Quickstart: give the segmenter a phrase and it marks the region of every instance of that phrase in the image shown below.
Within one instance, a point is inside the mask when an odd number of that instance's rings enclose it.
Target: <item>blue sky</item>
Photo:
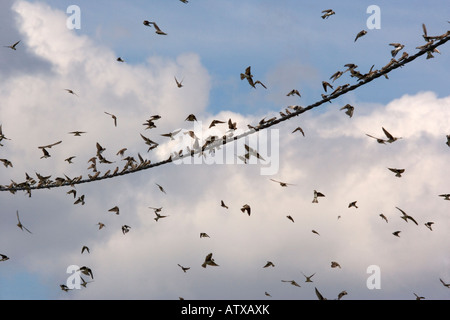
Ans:
[[[347,289],[347,299],[415,299],[413,292],[431,299],[449,299],[450,291],[439,283],[439,277],[450,283],[450,257],[448,253],[448,203],[437,195],[450,192],[446,135],[450,134],[450,100],[447,77],[450,57],[446,43],[432,59],[421,58],[342,97],[273,128],[280,140],[270,142],[279,149],[269,157],[278,170],[271,176],[263,175],[259,164],[174,165],[164,166],[112,179],[76,186],[77,194],[86,194],[86,206],[74,205],[67,187],[35,191],[30,199],[22,193],[1,192],[0,252],[11,258],[0,263],[0,299],[179,299],[269,299],[263,293],[268,290],[274,299],[315,299],[314,285],[330,298]],[[426,24],[429,36],[447,32],[449,9],[447,1],[395,3],[390,2],[272,1],[175,1],[43,1],[7,0],[0,4],[0,42],[7,46],[21,39],[16,51],[4,47],[0,51],[0,74],[5,82],[0,91],[0,124],[7,139],[0,148],[0,157],[12,160],[14,168],[0,167],[0,185],[24,180],[24,172],[74,176],[91,174],[87,161],[94,155],[96,141],[107,147],[106,156],[115,162],[98,166],[102,172],[124,164],[115,152],[126,145],[129,155],[143,155],[156,163],[178,147],[159,135],[180,128],[193,129],[184,119],[193,112],[203,125],[203,134],[212,119],[235,120],[241,130],[265,117],[276,116],[289,105],[309,105],[321,99],[322,82],[349,63],[355,63],[362,72],[383,67],[391,58],[389,42],[405,43],[404,50],[412,56],[423,43],[422,23]],[[96,279],[86,289],[63,292],[58,286],[67,280],[67,265],[91,265]],[[369,265],[379,265],[383,274],[381,290],[369,290],[366,285]],[[81,10],[81,30],[69,30],[66,26],[67,6],[78,5]],[[381,29],[367,30],[367,6],[375,4],[381,9]],[[382,146],[365,134],[383,137],[382,126],[403,139]],[[252,88],[238,76],[250,65],[255,78],[268,86]],[[45,160],[37,146],[61,140],[62,144],[48,150],[53,155]],[[153,114],[162,114],[156,129],[146,130],[141,124]],[[201,268],[202,258],[213,251],[219,268]],[[150,136],[160,143],[156,150],[148,152],[139,134]],[[419,227],[401,220],[397,206],[419,219]],[[167,35],[161,36],[142,24],[143,20],[155,21]],[[406,166],[406,174],[398,180],[387,168],[394,166]],[[152,208],[161,206],[168,217],[155,223]],[[16,209],[33,235],[17,229]],[[327,194],[317,205],[311,203],[314,188]],[[349,102],[356,107],[352,119],[339,109]],[[251,203],[254,213],[249,217],[239,210],[244,203]],[[346,73],[332,85],[356,82]],[[315,284],[304,283],[303,273],[315,273]],[[285,189],[274,183],[270,178],[296,184]],[[322,10],[332,8],[337,14],[322,20]],[[113,217],[107,210],[118,204],[122,214]],[[279,281],[294,279],[302,285],[299,289]],[[359,200],[356,213],[346,206],[352,200]],[[67,134],[77,129],[88,133],[79,138]],[[305,130],[305,137],[291,133],[299,125]],[[285,96],[291,89],[299,89],[301,97]],[[81,246],[88,244],[92,253],[80,255]],[[270,270],[261,267],[270,259],[277,266]],[[329,268],[331,260],[340,261],[342,269]],[[124,235],[119,228],[124,224],[131,225],[131,231]],[[364,28],[369,32],[355,42],[356,34]],[[435,221],[433,232],[425,228],[424,222]],[[192,266],[185,275],[176,264]],[[73,165],[63,160],[70,155],[77,155]],[[104,111],[117,115],[118,127]],[[163,184],[168,194],[161,194],[155,183]],[[177,88],[173,78],[183,79],[183,88]],[[79,95],[74,97],[63,90],[70,87]],[[391,235],[394,230],[403,230],[400,239]],[[207,232],[212,237],[199,239],[198,232]],[[387,225],[378,215],[382,213],[389,217]],[[220,208],[220,200],[227,202],[229,209]],[[99,220],[108,226],[98,231]],[[320,236],[311,233],[311,229],[320,230]],[[285,218],[292,214],[295,224]]]

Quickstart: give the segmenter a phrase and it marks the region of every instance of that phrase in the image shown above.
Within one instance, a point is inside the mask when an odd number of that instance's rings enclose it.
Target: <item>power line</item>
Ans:
[[[255,127],[239,135],[230,137],[226,136],[211,143],[206,147],[193,150],[189,153],[176,156],[171,156],[165,160],[153,163],[145,161],[139,165],[109,174],[93,178],[83,179],[79,178],[73,179],[68,178],[64,181],[49,182],[36,185],[27,182],[19,183],[13,183],[8,186],[0,186],[0,191],[9,191],[13,193],[17,191],[25,191],[29,192],[36,189],[48,189],[67,186],[71,186],[103,180],[133,173],[161,166],[186,157],[190,157],[229,143],[241,139],[254,133],[271,127],[282,122],[286,121],[303,113],[318,107],[325,103],[335,99],[368,83],[382,76],[386,75],[393,70],[403,66],[413,61],[424,54],[430,55],[438,47],[450,40],[450,31],[447,31],[437,43],[430,42],[423,46],[420,51],[413,55],[398,61],[393,58],[387,65],[380,70],[370,71],[368,75],[363,75],[357,84],[351,85],[346,85],[339,90],[306,107],[299,107],[284,116],[262,123]]]

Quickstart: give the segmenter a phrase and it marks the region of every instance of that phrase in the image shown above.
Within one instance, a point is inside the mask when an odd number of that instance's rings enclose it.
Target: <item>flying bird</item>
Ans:
[[[395,47],[393,48],[395,49],[391,50],[391,54],[393,58],[397,55],[397,53],[403,49],[404,47],[404,45],[399,43],[391,43],[388,45]]]
[[[118,206],[115,206],[108,210],[108,212],[116,213],[114,214],[118,215],[120,214],[120,210]]]
[[[210,124],[209,128],[213,127],[218,124],[225,123],[225,121],[217,120],[212,120],[212,122]]]
[[[164,188],[160,185],[156,183],[155,183],[158,187],[160,191],[166,194],[166,192]]]
[[[247,204],[245,204],[240,210],[243,212],[247,212],[247,213],[250,217],[251,211],[251,207]]]
[[[167,35],[167,33],[163,32],[155,22],[150,22],[148,23],[153,25],[155,29],[155,33],[161,35]]]
[[[7,159],[0,159],[0,160],[6,168],[11,167],[13,167],[13,165],[11,161]]]
[[[75,136],[80,136],[85,133],[87,132],[81,131],[71,131],[73,132],[69,132],[69,134],[73,134]]]
[[[116,60],[116,61],[121,62],[126,62],[120,57],[119,56]]]
[[[177,87],[179,88],[183,87],[183,83],[182,85],[183,80],[179,81],[178,81],[176,77],[174,77]]]
[[[341,108],[339,109],[342,110],[346,109],[345,113],[351,118],[353,115],[354,111],[354,107],[352,106],[353,105],[347,104]]]
[[[318,197],[324,197],[326,196],[322,193],[315,190],[314,191],[314,196],[312,202],[313,203],[318,203]]]
[[[338,262],[334,261],[332,261],[331,264],[331,268],[337,268],[335,267],[341,268],[340,264]]]
[[[205,257],[205,259],[201,266],[204,268],[206,268],[208,266],[219,266],[214,260],[212,257],[212,255],[214,254],[210,253]]]
[[[98,229],[100,230],[101,229],[106,226],[105,225],[105,224],[101,222],[99,222],[96,224],[100,227]]]
[[[359,207],[356,205],[357,201],[352,201],[354,202],[350,202],[348,206],[348,208],[354,207],[357,208]]]
[[[60,144],[61,143],[63,142],[61,141],[59,141],[57,142],[43,146],[38,146],[39,149],[49,149],[56,145]]]
[[[383,220],[385,220],[387,224],[388,222],[388,220],[386,216],[382,213],[379,215]]]
[[[270,261],[267,261],[265,265],[264,264],[263,268],[271,267],[275,267],[274,263]]]
[[[9,257],[3,254],[0,254],[0,263],[1,261],[5,261],[9,260]]]
[[[89,267],[83,266],[77,271],[83,272],[82,273],[91,277],[92,280],[93,278],[94,280],[92,271]]]
[[[191,267],[185,267],[179,264],[177,264],[182,270],[185,274],[190,268]]]
[[[128,233],[131,227],[127,225],[123,225],[122,228],[122,230],[123,234],[124,234]]]
[[[266,86],[258,80],[256,81],[253,80],[253,76],[251,73],[251,66],[250,66],[246,68],[245,73],[241,73],[240,75],[240,79],[243,80],[243,79],[247,79],[248,83],[254,88],[256,88],[256,84],[260,84],[262,87],[266,88]]]
[[[315,286],[315,291],[316,295],[319,300],[328,300],[324,297],[323,296]]]
[[[399,139],[401,139],[401,137],[395,137],[384,128],[382,127],[383,132],[384,132],[388,139],[386,142],[391,143],[392,143],[398,140]]]
[[[316,234],[320,236],[320,235],[316,230],[312,230],[312,233]],[[338,218],[339,220],[339,217]]]
[[[343,291],[341,291],[338,295],[338,300],[339,300],[344,296],[348,294],[345,290]]]
[[[300,127],[298,127],[291,132],[294,133],[298,131],[304,136],[305,136],[304,130]]]
[[[329,88],[333,89],[333,86],[329,83],[325,81],[322,81],[322,86],[325,92],[327,92],[327,88],[329,87]]]
[[[443,285],[444,286],[448,288],[450,288],[450,283],[448,283],[444,282],[441,278],[439,279],[440,281]]]
[[[160,219],[163,218],[167,217],[167,216],[159,214],[156,210],[154,212],[156,216],[154,219],[156,222]]]
[[[77,156],[71,156],[67,158],[63,161],[66,161],[70,164],[74,163],[71,161]]]
[[[395,173],[395,176],[400,178],[405,171],[405,169],[391,168],[387,168],[391,171]]]
[[[13,44],[8,46],[3,46],[9,48],[13,50],[17,50],[16,47],[21,41],[20,39],[19,41],[18,41]]]
[[[287,95],[287,96],[291,96],[296,95],[300,97],[301,97],[301,96],[300,92],[296,89],[294,89],[290,91]]]
[[[223,207],[227,209],[228,209],[228,206],[223,202],[225,201],[221,200],[221,207]]]
[[[399,237],[401,236],[399,235],[401,231],[396,231],[392,233],[394,234],[392,235]]]
[[[279,184],[280,184],[281,187],[287,187],[289,185],[294,185],[296,184],[292,184],[276,180],[272,179],[270,179],[270,180]]]
[[[200,238],[208,237],[209,238],[210,237],[207,233],[203,232],[200,233]]]
[[[335,12],[331,9],[326,9],[321,12],[324,13],[321,17],[323,18],[321,19],[328,19],[330,16],[335,14]]]
[[[193,114],[189,114],[185,120],[185,121],[189,121],[194,122],[192,121],[197,121],[197,119],[195,115]]]
[[[174,137],[175,136],[181,131],[181,129],[177,129],[179,130],[176,130],[172,132],[164,134],[161,134],[161,136],[167,137],[171,139],[171,140],[175,140]]]
[[[294,220],[292,216],[291,215],[287,215],[286,217],[293,222],[294,222]]]
[[[19,213],[17,209],[16,214],[18,222],[17,226],[22,230],[25,230],[31,234],[32,232],[29,230],[24,226],[23,225],[20,220],[19,215]]]
[[[69,93],[73,95],[79,96],[71,89],[63,89],[65,90]]]
[[[418,225],[417,221],[412,217],[410,215],[406,214],[406,212],[401,209],[397,207],[396,207],[402,214],[401,218],[407,222],[408,219],[412,221],[417,225]]]
[[[287,282],[294,286],[298,287],[302,287],[294,280],[280,280],[283,282]]]
[[[302,273],[306,279],[305,278],[305,282],[314,282],[310,279],[315,275],[315,273],[311,274],[313,275],[307,276],[306,275]]]
[[[113,119],[115,127],[117,127],[117,119],[116,115],[106,112],[104,112],[105,114],[110,115]]]
[[[442,194],[438,196],[443,197],[444,197],[444,200],[450,200],[450,194]]]
[[[356,36],[354,42],[358,41],[356,40],[363,36],[367,34],[367,31],[365,30],[361,30]]]
[[[433,222],[427,222],[426,221],[425,226],[432,231],[432,225],[435,223]]]
[[[82,248],[81,253],[82,254],[85,252],[83,251],[88,251],[86,252],[90,253],[90,251],[88,247],[84,245]]]

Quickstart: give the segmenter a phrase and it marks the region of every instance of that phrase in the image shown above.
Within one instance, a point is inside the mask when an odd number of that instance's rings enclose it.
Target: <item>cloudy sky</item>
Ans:
[[[450,97],[447,84],[450,56],[447,42],[431,60],[423,56],[389,74],[306,113],[246,138],[245,142],[255,147],[265,159],[243,164],[237,157],[243,155],[242,142],[200,157],[95,182],[57,188],[35,190],[31,193],[0,191],[0,253],[10,258],[0,262],[0,299],[257,299],[316,299],[315,287],[330,300],[345,290],[344,299],[415,299],[415,294],[431,299],[450,299],[450,291],[439,280],[450,283],[450,202],[439,195],[450,193],[450,148],[445,144],[450,133]],[[422,23],[426,24],[429,35],[441,35],[450,28],[448,1],[395,3],[378,0],[380,29],[368,29],[368,2],[243,1],[178,0],[134,1],[47,1],[3,0],[0,4],[0,125],[7,140],[1,140],[0,158],[10,160],[13,167],[0,166],[0,185],[22,182],[28,176],[72,177],[93,175],[89,160],[96,155],[96,142],[106,149],[102,154],[111,164],[96,162],[100,175],[126,165],[125,157],[142,157],[155,163],[178,151],[189,138],[186,132],[193,131],[200,138],[228,133],[227,123],[208,129],[212,120],[233,121],[241,133],[264,118],[278,117],[290,105],[307,106],[321,99],[323,79],[335,86],[357,83],[348,72],[332,83],[329,77],[351,62],[363,73],[384,67],[392,58],[389,43],[404,43],[403,51],[413,55],[423,43]],[[94,275],[87,286],[65,292],[59,287],[71,277],[70,266],[88,266]],[[253,77],[267,86],[252,88],[240,75],[250,65]],[[399,139],[392,143],[380,144],[370,136],[386,139],[382,127]],[[154,21],[168,35],[159,35],[142,21]],[[200,267],[210,252],[219,267]],[[47,150],[51,156],[43,159],[43,151],[37,147],[63,141]],[[141,135],[160,144],[150,152]],[[154,115],[161,116],[149,130],[143,124]],[[182,129],[174,141],[160,135]],[[351,118],[341,108],[348,103],[355,107]],[[332,8],[337,13],[322,20],[322,10]],[[163,209],[159,213],[168,217],[156,221],[152,207]],[[387,168],[406,169],[400,179]],[[31,233],[17,228],[17,211],[23,224]],[[313,204],[314,189],[326,195]],[[405,222],[398,207],[415,219]],[[78,5],[80,19],[69,9],[70,5]],[[184,121],[190,113],[196,115],[197,123]],[[73,203],[81,195],[85,195],[85,205]],[[251,215],[240,210],[245,203],[251,207]],[[301,96],[286,96],[293,89],[300,90]],[[121,209],[119,215],[107,211],[116,205]],[[80,28],[69,28],[67,22],[80,22]],[[356,34],[365,28],[367,34],[355,41]],[[314,274],[312,283],[305,282],[305,276]],[[121,232],[123,224],[131,227],[128,233]],[[293,184],[284,187],[270,179]],[[267,261],[274,262],[274,267],[263,268]],[[19,40],[16,50],[6,48]],[[339,262],[340,267],[331,268],[331,261]],[[121,148],[127,148],[123,156],[116,154]],[[174,78],[182,81],[183,87],[178,88]],[[300,288],[281,280],[298,282]],[[300,126],[306,135],[292,130]],[[83,246],[89,247],[89,252],[80,253]],[[75,137],[72,131],[87,132]],[[73,164],[64,160],[73,155]],[[357,208],[347,206],[357,200]],[[424,225],[432,221],[432,231]],[[66,193],[75,188],[76,196]],[[184,272],[178,265],[191,268]],[[100,231],[97,223],[106,224]]]

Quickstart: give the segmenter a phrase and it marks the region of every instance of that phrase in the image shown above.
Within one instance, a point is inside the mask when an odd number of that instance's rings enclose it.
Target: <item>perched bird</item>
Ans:
[[[281,187],[287,187],[289,185],[295,185],[293,184],[292,184],[284,182],[278,181],[279,180],[270,179],[270,180],[279,184],[280,184]]]
[[[82,254],[85,252],[83,251],[88,251],[86,252],[90,253],[90,251],[88,247],[84,245],[82,248],[81,253]]]
[[[302,287],[294,280],[280,280],[283,282],[287,282],[294,286],[298,287]]]
[[[8,46],[3,46],[9,48],[13,50],[17,50],[16,47],[21,41],[20,39],[19,41],[18,41],[13,44]]]
[[[275,267],[274,263],[270,261],[267,261],[265,265],[264,264],[263,268],[271,267]]]
[[[300,97],[301,97],[301,96],[300,92],[296,89],[294,89],[290,91],[287,95],[287,96],[291,96],[296,95]]]
[[[395,173],[395,176],[400,178],[405,171],[405,169],[391,168],[387,168],[391,171]]]
[[[122,230],[123,234],[124,234],[128,233],[131,227],[127,225],[123,225],[122,228]]]
[[[432,231],[432,225],[435,223],[433,222],[427,222],[426,221],[425,226]]]
[[[335,12],[331,9],[326,9],[321,12],[324,13],[321,17],[323,18],[321,19],[328,19],[330,16],[335,14]]]
[[[356,40],[363,36],[367,34],[367,31],[365,30],[361,30],[356,36],[354,42],[358,41]]]
[[[117,127],[117,117],[113,114],[107,112],[103,112],[108,115],[109,115],[113,118],[115,127]]]
[[[9,260],[9,257],[3,254],[0,254],[0,263],[1,261],[5,261]]]
[[[401,209],[397,207],[396,207],[402,214],[401,218],[407,222],[408,219],[412,221],[417,225],[418,225],[417,221],[412,217],[410,215],[406,214],[406,212]]]
[[[337,268],[335,267],[341,268],[340,264],[338,262],[334,261],[332,261],[331,264],[331,268]]]
[[[352,105],[348,104],[347,104],[341,108],[339,109],[342,110],[346,109],[345,113],[351,118],[353,116],[354,108]]]
[[[318,197],[324,197],[326,196],[322,193],[315,190],[314,191],[314,196],[312,202],[313,203],[318,203]]]
[[[223,202],[225,201],[221,200],[221,207],[223,207],[227,209],[228,209],[228,206]]]
[[[185,267],[179,264],[177,264],[182,270],[185,274],[190,268],[191,267]]]
[[[306,275],[302,273],[306,279],[305,282],[314,282],[310,279],[315,275],[315,273],[309,276],[306,276]]]
[[[240,210],[243,212],[247,212],[247,213],[250,217],[251,211],[251,207],[247,204],[245,204]]]
[[[293,222],[294,222],[294,220],[292,216],[288,215],[286,217]]]
[[[205,259],[201,266],[204,268],[206,268],[206,266],[219,266],[214,260],[212,257],[212,255],[214,254],[210,253],[205,257]]]
[[[359,207],[356,205],[357,201],[352,201],[354,202],[350,202],[348,206],[348,208],[354,207],[357,208]]]
[[[294,133],[298,131],[304,136],[305,136],[304,130],[300,127],[298,127],[291,132]]]
[[[108,210],[108,212],[116,213],[114,214],[118,215],[120,214],[120,210],[118,206],[115,206]]]
[[[401,236],[399,235],[401,231],[396,231],[392,233],[394,234],[392,235],[399,237]]]
[[[387,222],[385,223],[388,223],[388,219],[386,217],[382,212],[379,216],[384,220]]]
[[[179,81],[178,80],[176,77],[174,77],[176,84],[178,88],[182,88],[183,86],[182,81],[183,83],[183,80]]]
[[[25,230],[31,234],[32,232],[22,225],[21,220],[20,222],[19,213],[17,209],[16,214],[18,222],[17,226],[22,230]]]

